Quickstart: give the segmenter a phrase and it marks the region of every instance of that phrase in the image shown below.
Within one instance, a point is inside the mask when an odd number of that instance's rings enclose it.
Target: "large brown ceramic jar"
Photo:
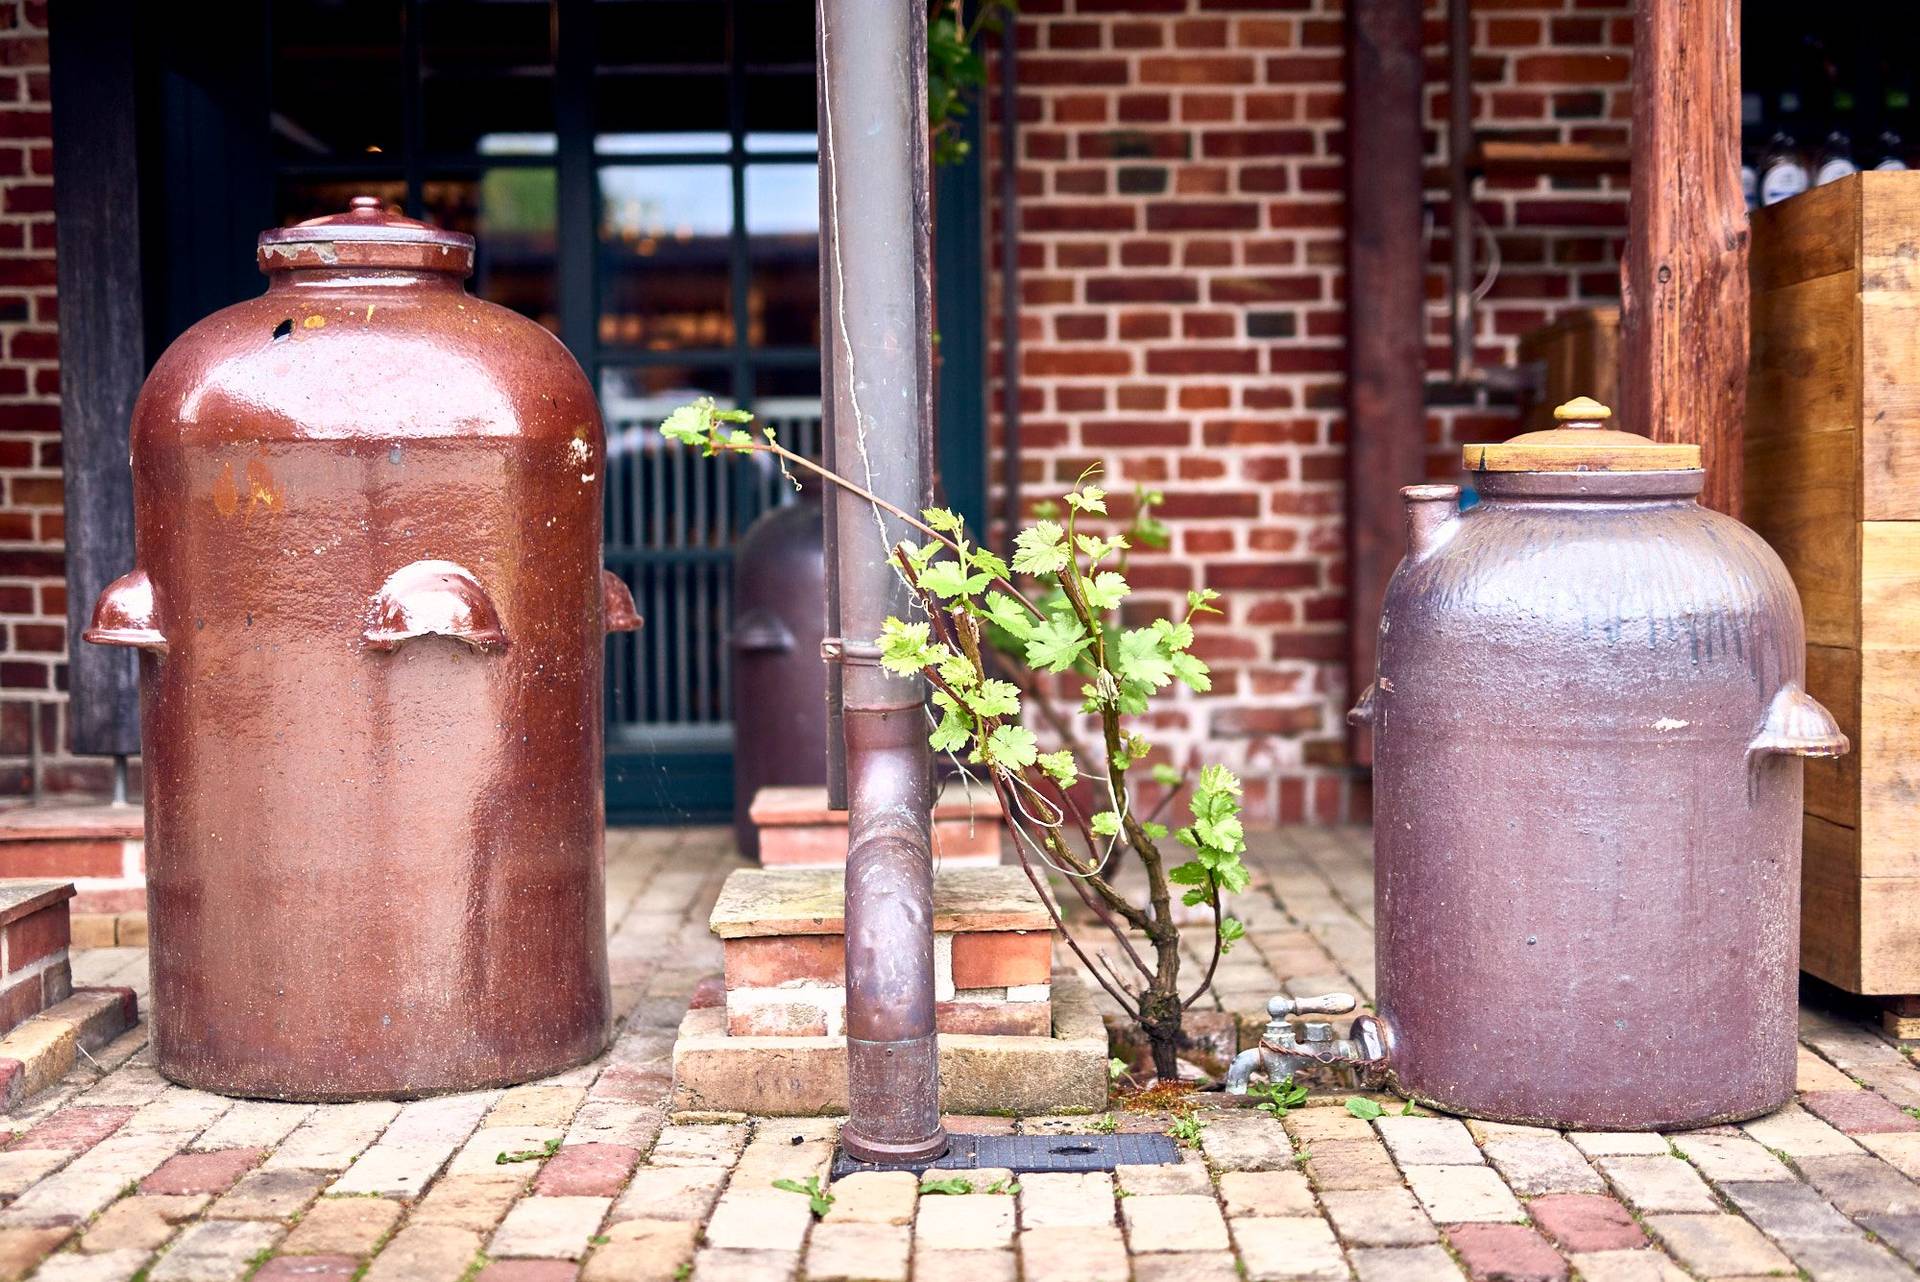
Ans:
[[[363,197],[346,213],[262,234],[258,252],[268,291],[194,325],[158,361],[137,403],[132,428],[138,567],[102,595],[88,641],[141,647],[155,1050],[160,1071],[179,1083],[240,1095],[317,1100],[421,1094],[514,1082],[590,1059],[608,1039],[609,997],[603,927],[602,658],[605,629],[633,625],[630,596],[601,570],[602,427],[590,386],[565,348],[530,320],[466,294],[473,240],[388,214]]]
[[[1606,408],[1585,400],[1561,408],[1563,428],[1465,452],[1478,503],[1462,511],[1458,486],[1417,486],[1406,491],[1410,550],[1390,583],[1381,620],[1378,678],[1354,716],[1371,720],[1375,741],[1378,1002],[1394,1083],[1416,1101],[1487,1118],[1576,1128],[1673,1128],[1750,1117],[1785,1104],[1794,1089],[1802,756],[1836,755],[1848,747],[1830,715],[1803,692],[1804,642],[1799,598],[1778,558],[1751,530],[1694,502],[1703,480],[1697,449],[1606,429]]]

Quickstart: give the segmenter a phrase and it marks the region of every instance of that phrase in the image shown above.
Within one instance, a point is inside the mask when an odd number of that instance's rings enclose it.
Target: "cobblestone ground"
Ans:
[[[1800,1100],[1781,1113],[1749,1124],[1676,1135],[1587,1135],[1391,1114],[1369,1123],[1347,1114],[1337,1093],[1278,1122],[1246,1109],[1202,1109],[1198,1144],[1178,1167],[1124,1168],[1114,1176],[972,1176],[971,1192],[927,1193],[908,1175],[859,1176],[835,1184],[823,1218],[773,1181],[824,1177],[835,1126],[828,1120],[673,1121],[664,1113],[672,1033],[696,983],[719,965],[704,912],[733,858],[722,832],[617,832],[610,848],[610,941],[622,1032],[601,1062],[533,1086],[421,1101],[319,1107],[234,1101],[169,1085],[151,1069],[142,1027],[5,1123],[13,1134],[0,1155],[0,1275],[103,1282],[363,1278],[373,1282],[864,1279],[927,1282],[1233,1282],[1240,1279],[1587,1279],[1592,1282],[1785,1276],[1831,1279],[1911,1277],[1920,1250],[1920,1070],[1869,1029],[1810,1011],[1804,1016]],[[1226,1009],[1255,1010],[1282,974],[1298,992],[1371,987],[1370,890],[1365,833],[1299,830],[1256,838],[1248,942],[1221,970]],[[88,954],[85,981],[143,983],[143,955],[122,950]],[[969,1119],[955,1127],[1056,1131],[1105,1127],[1104,1118]],[[1161,1130],[1168,1117],[1121,1112],[1114,1126]]]

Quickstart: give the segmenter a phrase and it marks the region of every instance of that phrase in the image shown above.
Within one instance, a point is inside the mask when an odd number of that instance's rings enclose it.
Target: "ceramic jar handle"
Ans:
[[[432,559],[413,562],[392,573],[372,600],[371,622],[362,635],[368,649],[392,652],[408,641],[425,636],[446,636],[484,652],[502,650],[509,644],[496,607],[475,576],[457,563]]]
[[[607,633],[637,631],[644,625],[637,611],[630,589],[622,579],[611,571],[602,569],[602,599],[604,626]]]
[[[794,635],[782,620],[766,611],[753,609],[741,615],[735,627],[732,642],[734,650],[742,652],[767,652],[784,653],[792,650],[797,642]]]
[[[1828,710],[1804,691],[1797,682],[1789,682],[1780,690],[1771,703],[1763,726],[1748,746],[1748,755],[1765,754],[1811,757],[1838,757],[1850,751],[1850,742]]]
[[[96,601],[88,627],[82,633],[83,640],[98,645],[130,647],[162,655],[168,652],[168,641],[159,628],[156,590],[145,570],[135,570],[109,583]]]
[[[1378,679],[1368,684],[1353,707],[1346,713],[1346,723],[1353,726],[1368,725],[1374,721]]]

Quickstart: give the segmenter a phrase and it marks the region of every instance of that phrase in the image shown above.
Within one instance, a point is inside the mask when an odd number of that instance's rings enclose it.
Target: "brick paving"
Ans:
[[[370,1282],[1017,1282],[1266,1282],[1287,1279],[1575,1279],[1622,1282],[1798,1276],[1820,1282],[1915,1276],[1920,1235],[1920,1069],[1872,1029],[1820,1011],[1803,1011],[1800,1101],[1768,1119],[1680,1134],[1580,1134],[1394,1113],[1369,1123],[1347,1115],[1337,1086],[1279,1122],[1246,1108],[1203,1108],[1199,1140],[1179,1165],[1086,1176],[973,1173],[970,1193],[923,1193],[911,1175],[864,1175],[837,1183],[824,1218],[774,1181],[825,1177],[834,1121],[667,1115],[671,1038],[696,984],[721,962],[704,915],[733,859],[724,832],[616,832],[609,850],[609,940],[621,1033],[601,1061],[538,1084],[413,1102],[314,1106],[230,1100],[170,1085],[153,1072],[142,1025],[6,1119],[0,1161],[0,1282],[29,1276],[71,1282],[206,1282],[365,1278]],[[1270,991],[1372,990],[1370,878],[1364,831],[1300,829],[1255,838],[1256,888],[1243,900],[1249,942],[1224,965],[1215,1021],[1254,1018]],[[1105,1118],[952,1118],[955,1127],[1052,1133],[1106,1129]],[[83,953],[86,983],[146,984],[136,949]],[[1115,1126],[1161,1130],[1166,1116],[1119,1113]]]

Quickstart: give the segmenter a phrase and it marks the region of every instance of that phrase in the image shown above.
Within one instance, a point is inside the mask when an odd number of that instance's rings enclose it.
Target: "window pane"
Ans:
[[[465,154],[488,149],[488,140],[501,135],[550,135],[554,125],[550,13],[548,0],[512,0],[478,5],[462,0],[425,0],[421,24],[422,88],[426,146],[429,152]]]
[[[596,57],[603,66],[629,66],[704,65],[719,71],[726,63],[726,5],[712,0],[598,0],[591,6]],[[785,0],[802,8],[799,0]]]
[[[603,343],[654,348],[725,347],[735,342],[730,283],[731,175],[725,166],[667,166],[609,166],[599,169],[601,212],[599,233],[601,296],[600,336]]]
[[[275,0],[271,11],[272,53],[271,122],[276,154],[288,159],[309,160],[340,156],[385,154],[397,156],[403,135],[401,28],[403,6],[390,0]]]
[[[822,457],[822,404],[819,363],[815,361],[800,365],[758,369],[755,374],[756,398],[753,405],[757,421],[775,429],[782,443],[800,454],[817,459]]]
[[[804,69],[810,75],[815,61],[815,6],[790,0],[741,0],[736,7],[736,26],[744,60],[749,71]]]
[[[816,164],[751,165],[745,172],[745,199],[752,271],[749,292],[748,342],[754,346],[816,346],[820,343],[818,283],[818,169]]]
[[[816,149],[817,98],[814,74],[810,68],[798,74],[750,73],[742,84],[748,148],[755,150],[792,151]]]
[[[475,294],[525,315],[557,333],[559,327],[555,257],[556,235],[556,189],[552,169],[512,168],[488,170],[478,177],[431,178],[423,184],[424,213],[430,222],[475,236],[477,246],[474,275],[468,286]]]
[[[729,149],[729,114],[726,77],[720,73],[671,74],[644,72],[637,74],[604,74],[596,78],[594,89],[596,148],[603,155],[694,153],[722,154]]]
[[[708,0],[619,0],[593,5],[595,66],[594,115],[597,148],[604,154],[722,153],[728,149],[730,125],[727,84],[726,5]]]

